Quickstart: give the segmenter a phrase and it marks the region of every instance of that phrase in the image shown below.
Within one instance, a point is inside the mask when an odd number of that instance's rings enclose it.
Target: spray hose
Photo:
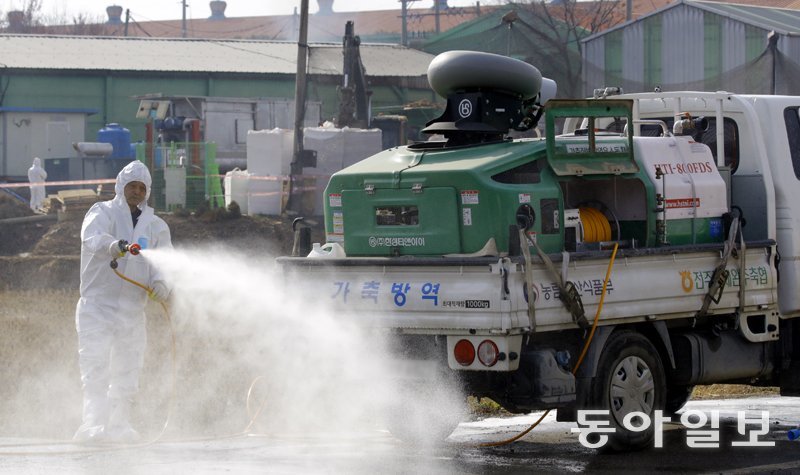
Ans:
[[[596,313],[589,333],[580,355],[576,363],[571,372],[576,375],[587,353],[598,325],[599,319],[603,306],[608,284],[618,248],[618,243],[615,242],[603,282],[601,294]],[[547,409],[538,420],[526,429],[513,437],[502,441],[482,443],[477,445],[479,447],[497,447],[513,443],[525,436],[540,424],[550,412],[553,409]]]
[[[167,415],[161,430],[157,436],[149,442],[141,444],[133,444],[136,448],[153,444],[159,440],[165,433],[169,424],[174,408],[176,397],[177,366],[176,349],[176,340],[175,333],[169,310],[165,302],[158,301],[164,312],[163,314],[170,328],[171,344],[171,388]],[[110,266],[116,275],[122,279],[142,289],[151,296],[153,289],[124,275],[117,269],[118,265],[115,258],[111,261]],[[128,246],[128,251],[133,255],[139,255],[141,248],[136,244]]]

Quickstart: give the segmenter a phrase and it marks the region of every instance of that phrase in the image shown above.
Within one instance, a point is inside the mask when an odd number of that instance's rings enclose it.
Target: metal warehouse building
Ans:
[[[145,119],[136,119],[138,103],[133,97],[154,94],[169,96],[203,96],[249,98],[294,98],[297,46],[291,42],[257,41],[14,35],[0,35],[0,177],[24,177],[32,155],[22,156],[13,145],[15,141],[42,135],[41,140],[46,141],[47,130],[57,130],[63,141],[94,141],[98,130],[110,123],[118,123],[130,130],[132,141],[144,140]],[[415,101],[435,99],[425,75],[433,55],[400,46],[361,44],[360,51],[372,93],[372,107],[393,107]],[[334,117],[338,107],[337,87],[342,83],[342,44],[310,44],[308,64],[308,100],[321,102],[323,118]],[[53,123],[62,123],[76,113],[86,116],[85,130],[66,124],[56,128]],[[43,147],[29,152],[41,154],[41,158],[62,158],[63,146],[57,151]],[[37,114],[37,120],[22,120],[25,113]],[[34,131],[24,129],[40,122],[45,125]],[[2,111],[13,111],[13,117]]]
[[[700,90],[725,90],[739,93],[800,94],[800,84],[797,79],[800,68],[800,10],[785,9],[689,0],[678,1],[637,20],[586,38],[583,43],[583,71],[585,94],[591,96],[593,89],[605,86],[622,86],[625,92],[653,91],[657,86],[666,91],[683,89]]]

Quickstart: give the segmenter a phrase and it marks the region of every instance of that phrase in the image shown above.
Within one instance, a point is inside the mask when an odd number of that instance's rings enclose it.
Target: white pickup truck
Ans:
[[[717,92],[674,92],[627,94],[575,101],[548,99],[549,83],[531,66],[511,59],[478,53],[452,52],[437,56],[428,71],[432,87],[449,101],[446,112],[425,129],[446,139],[387,149],[332,176],[325,193],[326,245],[307,256],[278,258],[289,278],[312,282],[333,307],[359,315],[363,322],[390,333],[398,356],[421,368],[434,365],[439,376],[458,382],[467,394],[490,398],[513,413],[557,407],[559,420],[573,420],[578,409],[606,409],[613,432],[609,443],[618,450],[651,446],[654,430],[632,431],[623,421],[634,412],[651,419],[657,409],[673,413],[687,401],[695,384],[725,383],[779,386],[783,395],[800,395],[800,274],[800,97],[754,96]],[[546,138],[509,139],[506,132],[533,127],[542,116],[546,121]],[[444,435],[454,426],[430,413],[431,428],[439,421]],[[393,430],[403,435],[402,419]]]

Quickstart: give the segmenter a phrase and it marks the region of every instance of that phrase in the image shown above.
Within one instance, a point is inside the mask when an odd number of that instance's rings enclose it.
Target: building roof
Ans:
[[[349,21],[354,21],[356,34],[366,41],[398,42],[402,28],[401,10],[319,13],[309,15],[308,41],[321,42],[340,41],[344,33],[345,24]],[[233,17],[221,19],[187,19],[186,38],[210,38],[288,40],[296,41],[299,29],[299,15],[285,15],[242,17]],[[127,29],[128,36],[182,38],[182,19],[159,21],[131,21]],[[69,25],[42,27],[35,32],[53,34],[84,34],[110,36],[125,36],[125,24],[100,24],[96,25]],[[434,8],[416,8],[407,10],[407,30],[410,37],[428,37],[436,34],[436,17]],[[469,7],[450,7],[439,11],[439,31],[445,31],[461,23],[478,17],[496,7],[473,6]]]
[[[539,25],[539,17],[532,13],[530,8],[509,6],[495,10],[474,20],[459,25],[431,39],[424,44],[423,49],[434,54],[456,49],[477,50],[519,57],[523,59],[540,54],[552,54],[555,49],[542,38],[546,37],[558,41],[550,26],[543,28]],[[578,53],[578,44],[570,45]],[[563,23],[556,17],[555,25]]]
[[[354,21],[355,32],[365,42],[399,43],[402,29],[401,10],[397,8],[392,10],[349,12],[316,13],[309,15],[309,42],[341,42],[346,21]],[[299,28],[299,14],[289,15],[187,19],[186,38],[252,39],[296,41]],[[39,26],[18,32],[65,35],[126,36],[126,28],[123,23],[104,24]],[[127,28],[127,36],[138,37],[182,38],[182,20],[142,21],[134,16]],[[507,6],[483,5],[476,1],[476,6],[462,7],[449,7],[439,11],[439,34],[460,25]],[[437,35],[435,8],[408,8],[407,13],[407,32],[410,40],[431,38]],[[800,0],[710,0],[705,3],[758,6],[777,8],[800,9]],[[632,18],[637,19],[675,3],[681,0],[632,0]],[[626,19],[626,1],[619,1],[610,23],[600,26],[598,31],[624,23]],[[589,10],[595,7],[591,1],[581,1],[575,5],[580,9]],[[551,4],[549,8],[558,8],[558,4]],[[586,24],[583,28],[592,29],[592,25]],[[520,3],[519,8],[525,8],[526,3]]]
[[[0,35],[0,63],[10,69],[55,70],[153,71],[255,74],[296,74],[297,44],[290,42],[247,40],[215,40],[95,37],[34,35]],[[380,44],[362,44],[360,48],[363,63],[370,77],[417,77],[426,75],[428,65],[433,58],[430,54],[396,45]],[[308,65],[309,75],[342,75],[342,44],[311,44]]]
[[[585,38],[580,42],[587,42],[611,32],[626,27],[629,23],[641,21],[681,5],[687,5],[697,8],[753,26],[767,30],[774,30],[777,34],[788,35],[800,34],[800,0],[758,0],[758,5],[752,5],[753,0],[729,0],[725,2],[713,0],[674,0],[674,1],[648,14],[626,23],[620,24]],[[776,7],[771,4],[784,4],[796,5],[798,9]]]
[[[785,35],[800,34],[800,9],[784,8],[726,3],[708,1],[684,0],[685,4],[694,6],[709,12],[767,30],[773,30],[777,33]],[[800,8],[800,0],[781,3],[796,4]]]

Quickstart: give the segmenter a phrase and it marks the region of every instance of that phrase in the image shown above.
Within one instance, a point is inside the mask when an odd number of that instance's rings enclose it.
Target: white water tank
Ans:
[[[666,220],[719,217],[728,211],[727,204],[727,194],[725,182],[719,172],[712,154],[707,145],[694,141],[689,137],[634,137],[634,152],[639,162],[643,165],[648,176],[653,183],[657,192],[666,198]],[[664,178],[656,178],[656,171],[660,168]]]

